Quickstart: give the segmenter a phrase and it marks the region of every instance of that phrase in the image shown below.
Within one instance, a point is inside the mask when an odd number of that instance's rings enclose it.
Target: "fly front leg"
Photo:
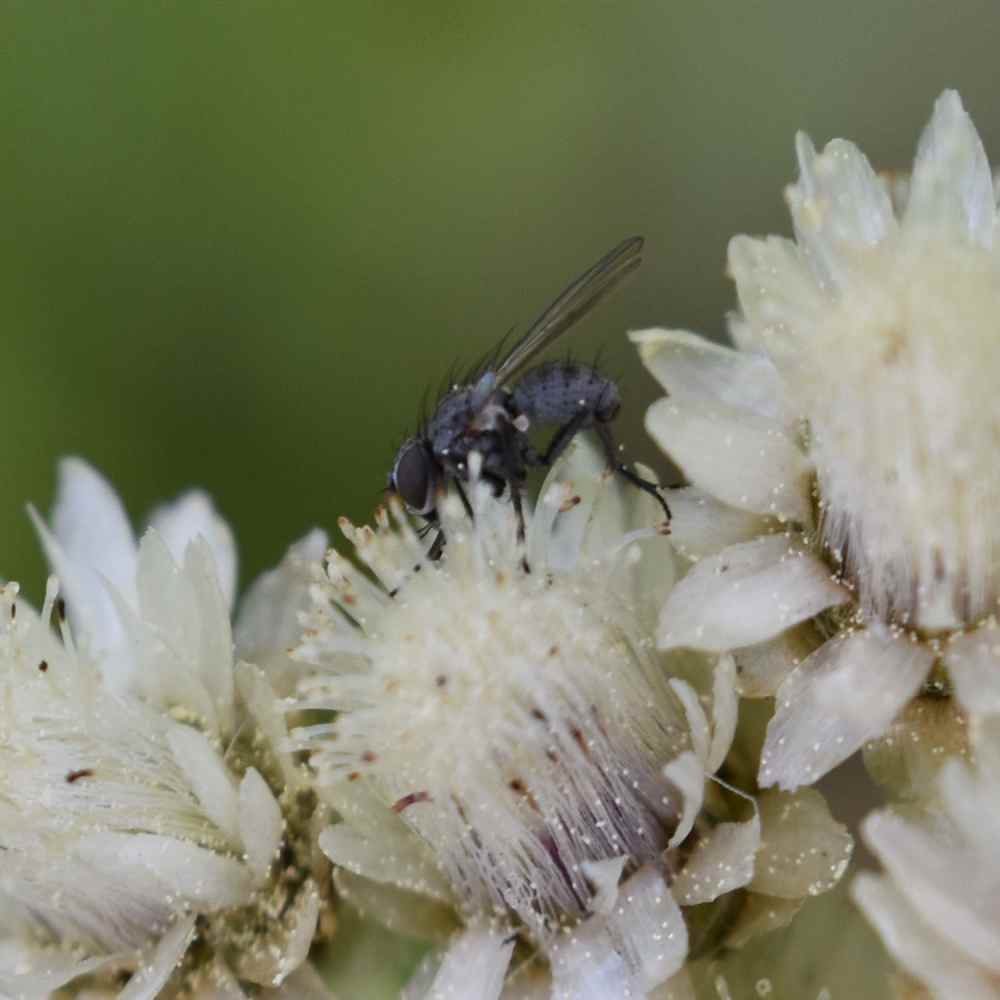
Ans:
[[[655,498],[663,509],[668,524],[672,517],[669,507],[661,492],[661,487],[656,483],[642,478],[623,463],[619,461],[612,433],[608,425],[598,421],[594,426],[604,448],[609,468],[614,470],[638,488]]]

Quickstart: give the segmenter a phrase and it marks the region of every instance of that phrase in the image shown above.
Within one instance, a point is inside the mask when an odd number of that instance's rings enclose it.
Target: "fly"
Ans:
[[[436,507],[441,489],[453,482],[470,517],[473,513],[462,485],[469,477],[469,456],[475,451],[481,458],[480,476],[500,495],[507,487],[516,513],[518,542],[525,541],[523,490],[529,468],[551,466],[580,431],[591,428],[601,442],[609,468],[658,500],[669,522],[672,514],[656,483],[644,479],[618,460],[611,424],[622,407],[618,386],[591,366],[573,362],[549,362],[530,367],[535,358],[593,308],[608,292],[640,266],[644,239],[635,236],[618,245],[572,283],[553,302],[500,362],[481,373],[471,384],[451,387],[422,429],[401,446],[389,477],[389,489],[399,495],[409,510],[433,526],[438,523]],[[551,426],[557,428],[547,447],[539,453],[529,441],[528,430],[533,426]],[[428,554],[433,559],[439,558],[445,541],[440,530]]]

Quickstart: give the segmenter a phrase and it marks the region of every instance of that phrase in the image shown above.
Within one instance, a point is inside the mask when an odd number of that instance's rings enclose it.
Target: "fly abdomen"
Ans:
[[[620,395],[615,383],[590,366],[569,362],[554,362],[539,366],[527,372],[511,390],[511,402],[516,412],[524,414],[535,425],[563,424],[573,420],[580,429],[596,421],[603,423],[613,420],[620,407]],[[587,414],[581,421],[579,414]]]

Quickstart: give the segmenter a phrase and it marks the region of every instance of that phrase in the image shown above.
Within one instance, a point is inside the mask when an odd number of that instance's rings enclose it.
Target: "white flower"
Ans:
[[[777,693],[777,709],[762,757],[761,782],[787,788],[813,781],[881,732],[925,682],[937,657],[943,658],[957,697],[970,711],[995,710],[1000,703],[995,634],[988,620],[1000,596],[1000,432],[994,395],[1000,368],[1000,263],[994,244],[996,212],[991,174],[980,141],[956,94],[942,95],[921,141],[902,214],[895,214],[886,186],[853,144],[835,140],[819,155],[805,136],[798,139],[800,180],[787,191],[798,240],[734,238],[728,254],[743,313],[731,323],[739,351],[720,347],[683,332],[648,331],[634,336],[648,367],[669,392],[650,409],[646,425],[695,485],[673,499],[675,539],[697,564],[669,596],[660,624],[661,645],[736,651],[742,692],[755,696]]]
[[[882,811],[869,816],[863,825],[863,834],[885,868],[885,875],[863,874],[853,883],[853,895],[879,932],[889,951],[908,974],[921,981],[936,1000],[997,1000],[1000,996],[1000,801],[1000,725],[996,717],[978,720],[971,731],[975,766],[958,759],[949,760],[939,772],[935,797],[920,810]]]
[[[499,997],[516,936],[539,952],[542,991],[560,997],[645,995],[681,970],[689,939],[680,906],[710,902],[751,882],[761,834],[755,806],[743,802],[741,821],[728,822],[706,806],[705,783],[726,758],[737,722],[732,660],[685,654],[664,658],[652,648],[657,610],[674,579],[671,543],[650,527],[659,521],[656,502],[604,472],[603,459],[578,440],[552,472],[528,521],[526,549],[517,547],[514,513],[482,483],[469,489],[475,516],[470,522],[456,496],[438,504],[447,543],[442,561],[433,564],[399,509],[380,513],[378,530],[343,525],[377,584],[334,552],[316,586],[316,606],[299,655],[326,670],[307,682],[305,708],[336,710],[337,717],[297,731],[343,820],[323,833],[320,844],[337,866],[334,880],[345,899],[397,930],[447,940],[458,911],[466,927],[437,966],[430,962],[409,987],[408,997]],[[528,972],[519,964],[505,990],[521,989]]]
[[[271,988],[307,988],[311,972],[303,967],[327,891],[328,868],[314,844],[324,812],[287,750],[283,711],[264,673],[248,663],[235,664],[229,616],[234,560],[228,532],[203,498],[190,496],[159,514],[137,548],[111,489],[81,462],[64,463],[52,534],[38,521],[50,556],[74,584],[69,610],[84,636],[79,649],[52,581],[40,616],[19,598],[13,583],[0,596],[0,846],[4,856],[0,893],[7,901],[9,937],[0,944],[14,960],[0,963],[0,993],[36,997],[72,981],[97,984],[132,973],[122,997],[154,997],[172,977],[199,995],[241,996],[240,982]],[[49,628],[53,617],[60,623],[61,640]]]

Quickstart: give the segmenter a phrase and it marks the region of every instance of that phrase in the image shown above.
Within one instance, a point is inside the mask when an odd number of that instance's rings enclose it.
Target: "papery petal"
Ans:
[[[730,545],[748,541],[779,529],[778,522],[771,518],[726,505],[693,486],[670,491],[669,502],[672,514],[670,539],[677,551],[688,558],[697,559],[713,554]]]
[[[191,914],[177,920],[174,924],[159,940],[154,950],[147,960],[131,978],[119,995],[118,1000],[153,1000],[165,985],[182,959],[195,934],[196,915]]]
[[[637,345],[641,359],[649,371],[660,383],[673,401],[682,404],[691,403],[701,406],[714,403],[753,415],[781,422],[785,419],[780,406],[783,394],[780,376],[772,363],[766,356],[740,352],[689,332],[678,330],[651,329],[629,334],[630,339]]]
[[[703,761],[694,753],[683,753],[663,768],[663,775],[681,794],[682,809],[678,824],[668,843],[668,848],[675,848],[684,841],[690,833],[701,808],[704,798],[705,771]]]
[[[455,930],[455,914],[452,906],[444,904],[424,895],[406,891],[386,883],[379,883],[342,869],[334,869],[333,881],[339,896],[355,908],[364,917],[375,921],[395,933],[425,940],[442,941]]]
[[[932,117],[920,140],[910,183],[910,192],[903,223],[909,228],[931,229],[939,234],[943,232],[986,248],[992,247],[996,210],[991,169],[980,138],[957,93],[949,89],[936,100]]]
[[[930,986],[938,997],[966,1000],[996,1000],[997,994],[986,975],[976,969],[966,956],[939,937],[937,921],[934,928],[924,923],[888,879],[863,872],[853,883],[851,895],[877,929],[886,947],[897,961],[911,974]]]
[[[281,809],[267,783],[256,769],[251,767],[247,769],[241,782],[238,795],[238,821],[239,831],[250,868],[261,882],[266,879],[283,839],[284,825]]]
[[[299,616],[311,607],[309,588],[312,582],[311,567],[322,560],[329,543],[325,532],[316,528],[291,546],[278,566],[260,575],[251,585],[241,600],[234,630],[237,655],[264,668],[279,689],[290,688],[291,680],[302,671],[287,654],[299,640],[303,631]]]
[[[725,759],[732,744],[737,724],[738,708],[738,700],[735,688],[735,663],[732,655],[724,654],[718,658],[713,677],[712,721],[712,734],[706,764],[706,772],[711,775],[718,771]]]
[[[594,895],[590,902],[589,908],[592,913],[608,914],[614,906],[618,896],[620,876],[628,859],[624,856],[600,861],[585,861],[582,865],[587,881],[594,887]]]
[[[760,844],[761,830],[760,821],[756,813],[749,821],[719,824],[703,839],[699,841],[694,851],[672,885],[672,892],[681,905],[693,905],[712,901],[724,894],[748,884],[754,876],[755,858]]]
[[[189,726],[177,725],[172,728],[166,737],[175,760],[182,770],[203,811],[235,845],[241,843],[237,793],[229,773],[218,753],[205,735]]]
[[[806,898],[784,899],[764,895],[751,890],[747,893],[745,903],[741,908],[735,922],[725,937],[725,945],[730,948],[741,948],[754,938],[788,926],[802,908]],[[759,869],[759,858],[756,867]]]
[[[686,969],[682,969],[665,983],[657,987],[647,995],[647,1000],[696,1000],[696,994],[692,983]]]
[[[687,953],[688,935],[681,912],[662,876],[650,867],[640,869],[622,885],[617,905],[607,917],[593,917],[577,926],[566,939],[557,939],[550,952],[554,984],[552,1000],[603,1000],[610,997],[641,996],[665,982],[681,968]]]
[[[44,997],[77,978],[99,970],[102,966],[120,961],[124,956],[120,955],[81,959],[69,953],[40,949],[23,948],[13,942],[2,942],[0,946],[0,995],[6,1000],[31,1000],[38,997]]]
[[[949,641],[944,653],[943,659],[953,683],[956,697],[964,709],[973,714],[990,715],[1000,713],[1000,629],[995,625],[985,625],[975,631],[957,636]]]
[[[714,495],[729,506],[763,515],[782,517],[807,524],[811,517],[809,498],[809,464],[805,455],[779,423],[761,418],[743,417],[732,411],[691,404],[679,405],[669,397],[655,401],[647,412],[645,422],[647,430],[660,447],[684,472],[694,485]]]
[[[853,143],[833,139],[818,156],[809,137],[799,132],[796,142],[801,178],[785,192],[799,242],[820,280],[841,286],[849,279],[852,257],[859,249],[873,247],[887,238],[897,227],[888,193],[865,157]]]
[[[697,563],[671,592],[661,614],[658,638],[659,648],[689,647],[719,652],[764,641],[825,609],[850,601],[850,593],[833,579],[828,567],[805,548],[797,538],[786,534],[768,536],[728,548]]]
[[[335,1000],[334,995],[316,970],[311,964],[305,963],[298,968],[280,987],[272,990],[265,990],[260,994],[261,1000]]]
[[[217,513],[209,496],[201,491],[194,490],[184,494],[174,502],[159,507],[150,518],[149,526],[155,529],[167,545],[176,563],[182,564],[189,544],[197,538],[202,538],[210,549],[220,588],[228,610],[232,610],[235,598],[237,575],[237,556],[234,538],[228,525]]]
[[[820,894],[832,888],[842,877],[852,856],[853,840],[846,828],[833,819],[822,795],[812,789],[805,788],[793,793],[770,791],[762,793],[758,799],[762,830],[761,843],[750,888],[755,892],[774,897],[793,899]]]
[[[496,929],[473,926],[463,932],[448,948],[432,984],[425,995],[425,1000],[495,1000],[499,997],[515,941],[508,934]]]
[[[746,698],[761,698],[773,696],[790,672],[816,650],[821,640],[812,624],[805,624],[785,631],[774,639],[734,649],[732,653],[736,666],[736,689],[739,695]]]
[[[817,780],[885,729],[919,688],[933,664],[934,656],[927,648],[876,625],[826,643],[790,674],[778,691],[775,714],[770,723],[761,760],[759,780],[764,787],[776,784],[786,791]]]
[[[1000,973],[1000,883],[996,878],[997,868],[988,871],[979,861],[975,852],[961,854],[953,849],[953,844],[886,811],[869,815],[862,824],[862,835],[876,853],[899,890],[923,920],[932,921],[937,934],[946,939],[958,950],[994,972]]]
[[[802,250],[791,240],[772,236],[765,239],[737,236],[731,239],[728,248],[728,265],[735,281],[744,317],[730,318],[730,328],[734,341],[743,349],[765,350],[774,360],[796,362],[799,336],[812,329],[829,305],[829,300],[817,283]]]

